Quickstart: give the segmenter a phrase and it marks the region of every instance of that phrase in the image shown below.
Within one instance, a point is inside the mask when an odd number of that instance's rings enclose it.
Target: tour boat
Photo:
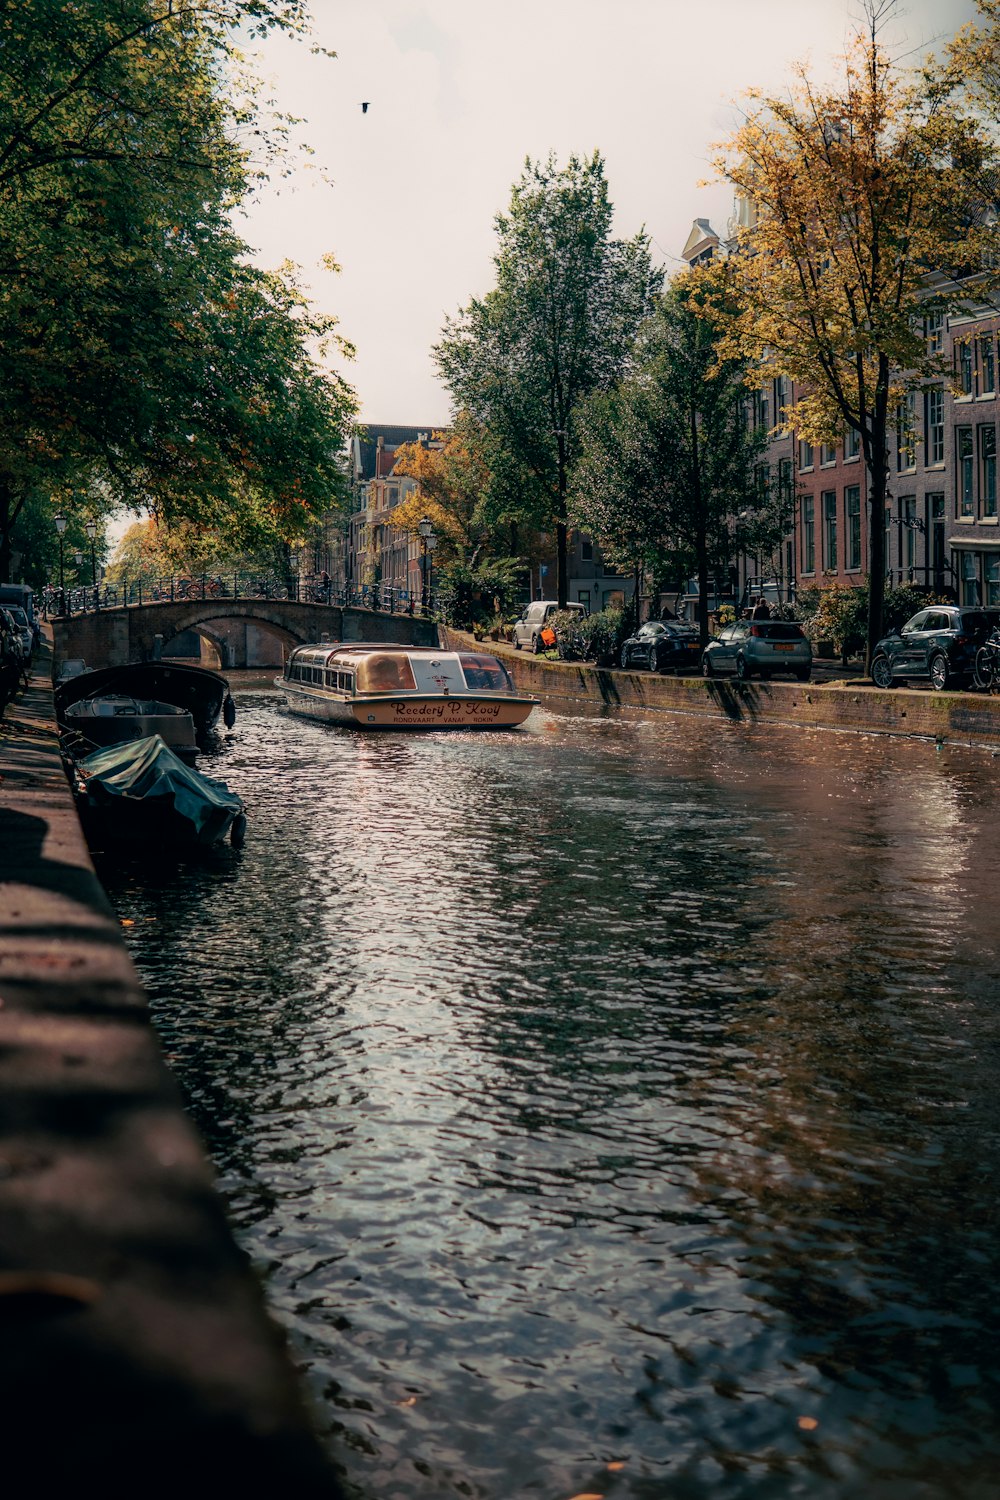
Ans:
[[[518,693],[503,663],[485,653],[393,644],[340,642],[301,646],[293,651],[275,685],[284,692],[290,712],[326,722],[351,724],[365,729],[402,728],[513,728],[523,723],[539,700]]]

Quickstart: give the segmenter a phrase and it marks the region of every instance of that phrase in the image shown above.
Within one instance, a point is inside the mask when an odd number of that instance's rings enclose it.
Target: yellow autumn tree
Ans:
[[[488,485],[488,471],[466,418],[460,416],[453,428],[446,432],[433,432],[429,446],[419,443],[402,444],[395,453],[394,472],[415,479],[418,488],[393,511],[393,524],[416,535],[421,519],[428,518],[441,541],[445,560],[450,557],[473,566],[488,537],[488,532],[480,517],[481,502]]]
[[[955,66],[927,64],[918,74],[898,68],[879,38],[892,6],[885,0],[869,0],[866,30],[853,40],[836,85],[820,86],[801,67],[786,98],[751,93],[744,123],[724,145],[716,166],[737,193],[741,222],[732,263],[739,305],[724,352],[737,353],[755,362],[755,379],[785,376],[795,383],[795,399],[778,414],[778,426],[815,444],[838,441],[846,426],[858,434],[868,477],[869,590],[868,661],[882,632],[885,574],[885,509],[889,468],[888,439],[902,397],[946,373],[943,359],[923,337],[925,314],[975,306],[991,279],[998,232],[985,211],[995,158],[989,132],[961,91]]]

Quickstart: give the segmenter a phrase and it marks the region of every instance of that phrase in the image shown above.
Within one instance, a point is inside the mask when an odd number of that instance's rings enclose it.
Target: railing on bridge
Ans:
[[[224,574],[204,574],[196,578],[188,576],[146,577],[73,589],[46,588],[41,595],[44,617],[72,615],[120,607],[138,607],[164,603],[236,600],[275,600],[343,607],[355,607],[425,618],[437,618],[437,600],[434,594],[425,602],[418,592],[386,585],[337,586],[322,575],[306,576],[240,572]]]

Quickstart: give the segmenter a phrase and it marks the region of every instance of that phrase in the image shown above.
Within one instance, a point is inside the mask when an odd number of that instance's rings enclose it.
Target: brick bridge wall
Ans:
[[[55,666],[67,659],[83,658],[91,668],[155,659],[158,636],[162,647],[188,629],[200,630],[217,648],[223,670],[244,667],[247,659],[230,631],[213,630],[213,623],[249,623],[273,632],[288,653],[294,646],[323,639],[391,641],[418,644],[437,644],[437,630],[433,622],[363,609],[270,600],[209,600],[198,602],[170,602],[108,609],[92,613],[56,618],[53,622]]]

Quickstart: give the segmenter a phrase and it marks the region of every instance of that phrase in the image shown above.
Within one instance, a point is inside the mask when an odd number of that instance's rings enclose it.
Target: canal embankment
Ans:
[[[591,704],[603,707],[692,715],[748,724],[773,724],[922,738],[949,744],[996,748],[1000,743],[1000,698],[981,693],[910,688],[880,689],[861,679],[809,683],[672,676],[599,667],[589,663],[551,661],[491,640],[487,649],[503,658],[518,687],[548,700]],[[442,642],[463,649],[482,649],[472,636],[442,627]]]
[[[257,1281],[230,1234],[204,1153],[159,1050],[144,994],[115,918],[94,873],[60,760],[50,685],[51,651],[43,649],[26,692],[0,719],[0,1399],[4,1414],[4,1469],[8,1481],[30,1475],[32,1494],[45,1495],[92,1489],[103,1495],[229,1492],[333,1497],[340,1493],[332,1470],[314,1437],[282,1338],[266,1314]]]

